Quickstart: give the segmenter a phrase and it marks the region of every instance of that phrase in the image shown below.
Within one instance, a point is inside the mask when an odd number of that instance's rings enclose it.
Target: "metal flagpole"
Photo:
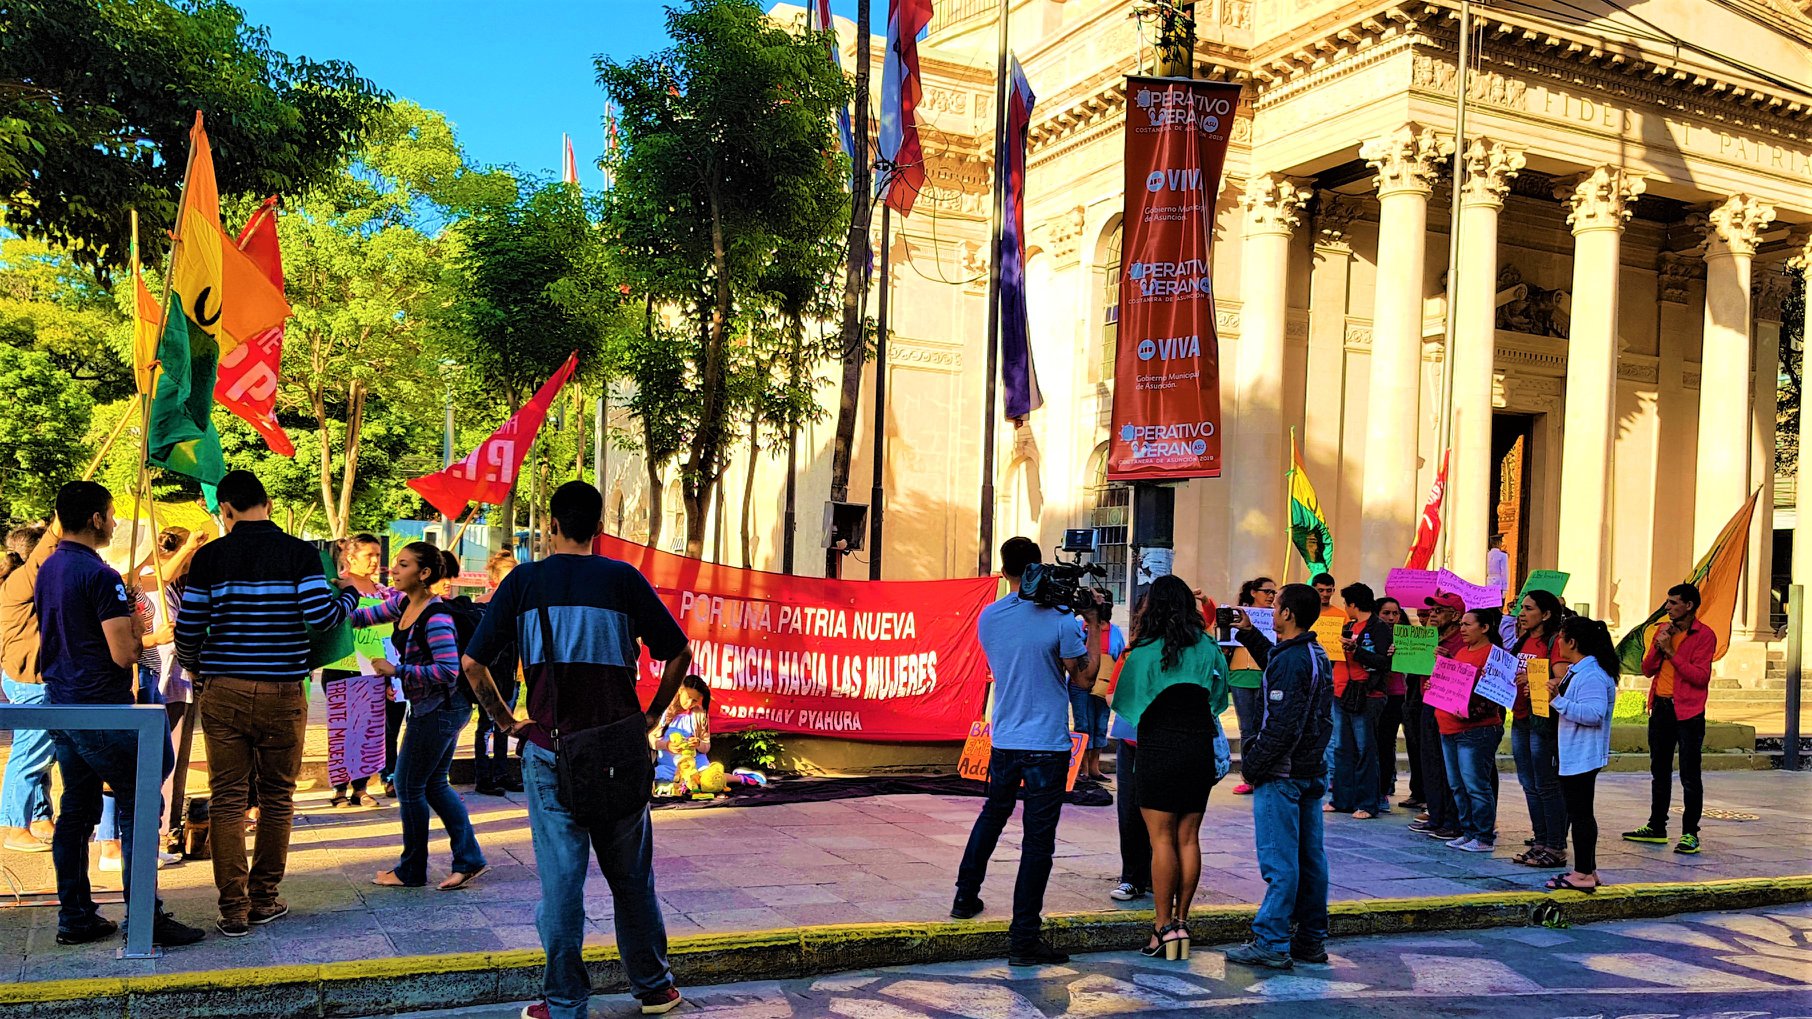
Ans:
[[[1466,100],[1470,58],[1471,17],[1470,0],[1461,0],[1459,17],[1458,72],[1456,76],[1455,143],[1452,168],[1449,242],[1440,415],[1436,453],[1441,454],[1448,449],[1452,440],[1454,364],[1455,360],[1457,275],[1461,237],[1461,194],[1464,181]],[[1452,520],[1438,531],[1434,562],[1445,567]],[[1471,465],[1462,465],[1462,470],[1485,470],[1486,464]]]
[[[883,202],[882,208],[875,374],[875,412],[872,479],[870,513],[869,572],[871,580],[880,580],[882,575],[884,504],[884,473],[886,449],[886,398],[889,316],[890,270],[890,204]],[[883,171],[887,179],[883,194],[895,183],[895,175],[891,167]]]
[[[1000,336],[1000,299],[1005,189],[1004,150],[1006,126],[1009,0],[999,0],[997,11],[997,57],[995,101],[995,162],[988,296],[984,431],[982,449],[982,480],[979,524],[978,577],[993,573],[994,514],[995,510],[995,455]]]

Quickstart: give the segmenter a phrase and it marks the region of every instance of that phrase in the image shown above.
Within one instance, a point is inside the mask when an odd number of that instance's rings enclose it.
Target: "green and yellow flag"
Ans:
[[[157,344],[158,375],[152,403],[148,462],[214,486],[225,472],[219,437],[211,418],[220,357],[259,332],[281,324],[290,312],[286,301],[264,273],[244,255],[220,227],[218,186],[208,140],[199,111],[192,128],[189,165],[170,266],[170,305],[163,311],[164,323]]]
[[[1714,660],[1722,658],[1729,647],[1732,621],[1737,601],[1741,594],[1740,579],[1747,558],[1749,529],[1760,491],[1759,487],[1728,521],[1685,580],[1698,588],[1702,598],[1697,618],[1718,636]],[[1663,606],[1624,636],[1617,649],[1623,673],[1640,675],[1643,658],[1653,638],[1653,630],[1666,613]]]
[[[1305,473],[1292,428],[1291,433],[1291,464],[1287,474],[1291,541],[1307,566],[1310,576],[1329,572],[1334,547],[1330,529],[1325,516],[1321,511],[1315,491]]]

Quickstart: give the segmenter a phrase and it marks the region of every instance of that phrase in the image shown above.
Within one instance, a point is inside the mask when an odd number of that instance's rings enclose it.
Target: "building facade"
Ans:
[[[1757,675],[1775,632],[1777,553],[1774,451],[1782,300],[1803,282],[1812,244],[1812,6],[1803,0],[1531,0],[1474,6],[1464,137],[1455,134],[1460,42],[1456,1],[1204,0],[1196,4],[1196,74],[1245,87],[1214,217],[1225,475],[1178,486],[1174,572],[1223,595],[1254,574],[1303,579],[1300,560],[1286,566],[1284,471],[1292,428],[1333,531],[1335,576],[1374,583],[1403,561],[1441,457],[1444,375],[1453,376],[1446,565],[1482,582],[1489,538],[1502,534],[1514,583],[1534,567],[1572,573],[1566,597],[1623,630],[1648,614],[1755,488],[1762,489],[1729,672]],[[1123,0],[1013,0],[1011,43],[1037,95],[1028,165],[1028,280],[1034,357],[1046,404],[1021,427],[1002,423],[996,451],[995,540],[1023,532],[1051,546],[1067,527],[1099,527],[1101,559],[1124,575],[1134,561],[1127,489],[1104,482],[1118,299],[1125,77],[1154,68],[1153,31]],[[920,112],[929,181],[911,218],[893,221],[884,575],[893,579],[964,575],[975,569],[980,502],[996,0],[941,0],[920,52],[927,86]],[[751,564],[777,569],[784,460],[775,449],[732,467],[719,517],[721,559],[740,564],[741,495],[754,470]],[[797,571],[818,573],[836,391],[826,380],[827,418],[801,435]],[[873,453],[871,388],[865,383],[851,498],[866,500]],[[634,537],[639,466],[625,462],[614,502]],[[1456,146],[1464,158],[1455,214],[1452,166]],[[1456,217],[1461,241],[1450,271],[1449,239]],[[1793,549],[1812,562],[1812,538]]]

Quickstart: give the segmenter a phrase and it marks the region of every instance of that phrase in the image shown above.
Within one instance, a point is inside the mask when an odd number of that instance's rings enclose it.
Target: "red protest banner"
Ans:
[[[695,671],[712,687],[711,720],[714,731],[757,729],[878,741],[963,740],[982,710],[988,673],[985,658],[975,635],[979,612],[995,598],[996,577],[930,581],[838,581],[738,569],[687,558],[601,535],[596,550],[638,567],[689,635]],[[659,664],[643,658],[638,689],[646,702],[658,687]]]
[[[1219,364],[1212,281],[1213,209],[1241,87],[1231,83],[1129,77],[1125,153],[1125,200],[1113,418],[1107,475],[1111,480],[1146,481],[1220,476],[1221,468]]]

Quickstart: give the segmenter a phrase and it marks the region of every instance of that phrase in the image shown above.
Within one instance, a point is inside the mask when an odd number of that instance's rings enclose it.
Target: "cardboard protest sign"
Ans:
[[[1421,676],[1429,675],[1435,667],[1436,651],[1439,641],[1439,629],[1431,626],[1398,625],[1394,628],[1393,635],[1394,652],[1391,663],[1392,671]]]
[[[1437,658],[1423,695],[1424,702],[1437,709],[1463,716],[1467,714],[1478,670],[1470,666],[1450,658]]]
[[[344,785],[353,780],[381,773],[385,764],[386,680],[382,677],[361,675],[323,684],[327,699],[328,745],[328,773],[330,782],[337,786]]]
[[[1547,591],[1560,598],[1570,577],[1569,573],[1553,570],[1535,570],[1530,572],[1517,599],[1518,605],[1530,591],[1540,590]]]
[[[1479,695],[1507,709],[1515,703],[1517,693],[1516,678],[1519,662],[1515,655],[1501,648],[1494,647],[1476,680],[1474,692]]]
[[[1522,657],[1525,664],[1526,680],[1530,696],[1531,711],[1539,717],[1551,717],[1551,692],[1549,686],[1551,674],[1551,666],[1548,659],[1537,656],[1526,655]]]
[[[1438,580],[1439,574],[1435,571],[1401,568],[1394,568],[1388,572],[1385,587],[1385,595],[1396,598],[1408,611],[1426,607],[1426,599],[1437,593],[1439,589]]]
[[[1331,661],[1344,661],[1346,657],[1341,642],[1341,632],[1346,621],[1345,615],[1337,613],[1325,613],[1316,619],[1312,629],[1317,641],[1322,647]]]
[[[958,776],[965,778],[985,782],[989,782],[989,763],[991,756],[991,725],[985,721],[974,721],[971,726],[958,765]],[[1089,738],[1082,733],[1070,733],[1071,746],[1066,791],[1074,790],[1083,754]]]

